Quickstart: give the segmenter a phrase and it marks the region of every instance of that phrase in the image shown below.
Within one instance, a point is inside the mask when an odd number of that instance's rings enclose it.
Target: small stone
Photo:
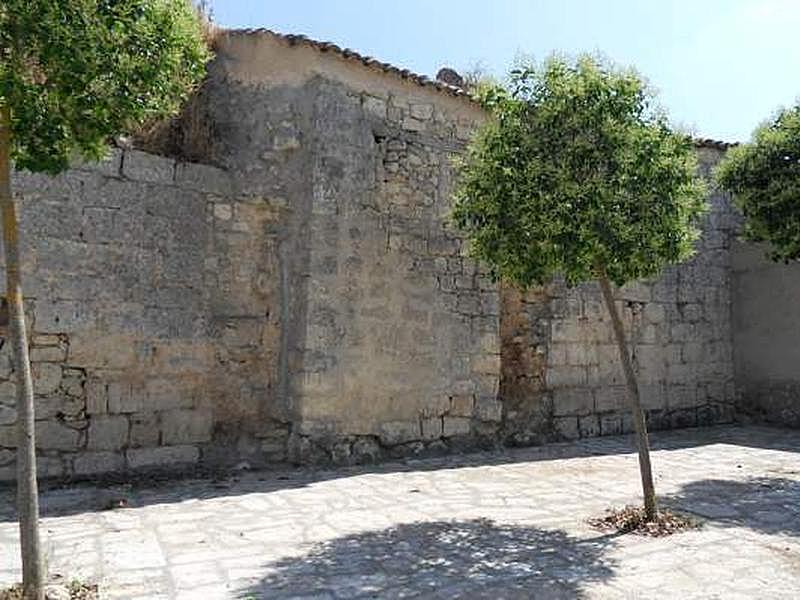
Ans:
[[[69,589],[65,586],[60,584],[52,584],[45,586],[44,592],[45,600],[70,600],[71,596]]]

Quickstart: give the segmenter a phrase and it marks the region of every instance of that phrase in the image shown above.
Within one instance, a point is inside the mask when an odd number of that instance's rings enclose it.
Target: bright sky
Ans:
[[[542,59],[552,52],[600,51],[617,63],[635,66],[659,92],[660,101],[675,123],[699,136],[731,141],[747,140],[754,127],[780,106],[794,103],[800,95],[800,0],[399,0],[394,2],[375,0],[210,0],[216,23],[228,27],[266,27],[284,33],[304,34],[315,39],[329,41],[431,77],[444,65],[464,71],[480,61],[490,73],[502,76],[520,53]]]

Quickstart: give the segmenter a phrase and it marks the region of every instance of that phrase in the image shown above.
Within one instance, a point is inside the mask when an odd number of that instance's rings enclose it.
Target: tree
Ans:
[[[21,284],[17,216],[10,183],[10,162],[18,169],[55,174],[67,168],[72,158],[98,159],[104,156],[109,139],[140,124],[174,112],[202,76],[209,56],[200,20],[189,0],[5,0],[0,7],[0,205],[2,212],[11,343],[16,376],[18,416],[18,501],[23,567],[23,597],[42,599],[44,578],[39,542],[34,427],[34,403]]]
[[[560,273],[569,285],[597,279],[610,316],[623,369],[636,432],[646,518],[653,519],[657,514],[645,419],[625,335],[611,285],[654,276],[667,264],[681,262],[693,252],[693,241],[700,235],[696,225],[705,208],[705,189],[698,175],[692,139],[673,131],[640,77],[633,70],[620,70],[586,54],[573,62],[556,56],[539,65],[528,65],[512,71],[508,88],[485,90],[480,99],[493,115],[479,131],[460,163],[453,215],[456,225],[468,235],[472,255],[487,262],[494,277],[507,279],[524,288],[547,283]]]
[[[754,133],[752,142],[731,148],[718,166],[715,175],[720,186],[733,194],[734,201],[745,217],[743,232],[747,240],[770,243],[769,255],[772,260],[786,263],[800,259],[800,104],[790,109],[781,110],[771,121],[760,126]]]

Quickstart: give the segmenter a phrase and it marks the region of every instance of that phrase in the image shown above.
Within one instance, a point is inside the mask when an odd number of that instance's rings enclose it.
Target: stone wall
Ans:
[[[238,455],[248,456],[263,444],[276,446],[273,454],[259,452],[259,457],[282,459],[288,430],[285,419],[274,419],[277,380],[280,303],[276,234],[281,217],[280,208],[262,200],[236,196],[228,173],[212,167],[182,163],[134,151],[115,151],[106,163],[77,169],[55,178],[18,173],[12,179],[21,210],[24,290],[28,317],[36,395],[37,441],[42,476],[81,475],[148,467],[186,465]],[[15,418],[13,377],[6,342],[0,353],[0,479],[14,478]]]
[[[800,265],[776,263],[767,260],[765,246],[735,242],[732,253],[733,336],[737,390],[740,394],[739,413],[749,418],[785,426],[800,427],[800,292]]]
[[[727,198],[716,191],[710,195],[711,212],[706,217],[695,257],[683,265],[668,268],[658,280],[633,283],[617,291],[617,301],[629,339],[649,428],[658,429],[729,422],[733,419],[736,396],[734,381],[730,286],[731,272],[730,247],[736,225],[736,218]],[[559,282],[524,295],[514,290],[504,291],[502,317],[504,367],[503,398],[507,410],[503,431],[508,442],[524,444],[546,440],[619,434],[631,431],[632,423],[626,409],[624,381],[607,311],[596,283],[583,284],[571,290]],[[708,177],[711,167],[720,159],[720,151],[708,148],[698,149],[702,172]]]
[[[260,465],[276,461],[353,463],[430,451],[508,443],[525,444],[630,431],[617,352],[599,292],[593,283],[569,289],[559,282],[524,294],[491,281],[480,266],[465,256],[463,239],[448,223],[454,160],[485,115],[475,103],[364,60],[264,32],[223,33],[205,85],[167,133],[169,144],[199,163],[177,161],[134,150],[116,151],[106,164],[77,168],[56,178],[18,174],[13,178],[22,208],[26,292],[36,381],[40,457],[43,476],[78,475],[191,465]],[[655,281],[632,284],[617,294],[630,337],[651,429],[731,421],[735,396],[730,293],[733,215],[725,198],[715,193],[697,257]],[[0,479],[14,478],[13,387],[6,346],[0,352]],[[701,147],[701,166],[707,174],[720,152]]]

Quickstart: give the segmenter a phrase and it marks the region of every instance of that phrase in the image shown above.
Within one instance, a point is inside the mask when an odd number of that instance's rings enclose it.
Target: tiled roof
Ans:
[[[694,140],[697,147],[711,148],[721,150],[726,150],[732,147],[739,145],[738,142],[728,142],[722,141],[706,138],[695,138]]]
[[[343,48],[331,42],[323,42],[314,40],[303,35],[283,34],[263,28],[255,29],[235,29],[223,30],[228,33],[251,35],[267,35],[284,41],[291,46],[300,45],[308,46],[323,52],[329,52],[347,60],[351,60],[410,81],[424,87],[429,87],[453,96],[462,97],[471,101],[471,96],[463,89],[413,72],[378,60],[372,57],[363,55],[349,48]]]
[[[343,48],[334,43],[314,40],[304,35],[290,34],[284,34],[265,28],[247,28],[222,30],[227,33],[250,35],[266,35],[282,40],[290,46],[302,45],[314,48],[321,52],[329,52],[347,60],[358,62],[362,64],[413,82],[424,87],[429,87],[450,95],[460,97],[475,102],[469,93],[462,88],[448,84],[378,60],[372,57],[363,55],[349,48]],[[695,138],[696,147],[712,148],[720,150],[724,150],[739,144],[704,138]]]

